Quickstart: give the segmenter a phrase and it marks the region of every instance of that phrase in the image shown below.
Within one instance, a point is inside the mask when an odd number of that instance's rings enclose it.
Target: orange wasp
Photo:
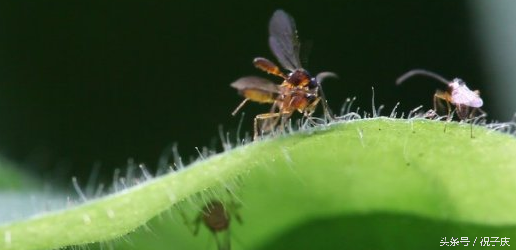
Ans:
[[[335,118],[329,108],[320,83],[327,77],[336,77],[336,73],[326,72],[319,73],[316,77],[312,77],[301,65],[299,55],[300,49],[295,22],[291,16],[282,10],[276,10],[272,16],[269,23],[269,45],[274,55],[281,65],[291,73],[287,74],[283,73],[278,66],[266,58],[258,57],[254,59],[253,64],[258,68],[268,73],[282,78],[283,82],[279,85],[260,77],[252,76],[242,77],[230,85],[237,90],[245,98],[232,113],[233,116],[240,110],[247,101],[252,101],[260,103],[272,103],[271,112],[257,115],[254,120],[254,140],[265,131],[273,131],[279,121],[281,120],[281,129],[283,129],[286,121],[296,110],[306,117],[310,117],[314,112],[318,103],[322,101],[325,118],[332,120]],[[258,124],[262,121],[268,121],[268,123],[263,125],[258,130]]]

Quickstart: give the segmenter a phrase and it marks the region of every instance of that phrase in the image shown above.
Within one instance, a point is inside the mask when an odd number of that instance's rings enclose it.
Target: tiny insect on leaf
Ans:
[[[308,71],[303,68],[300,61],[300,44],[298,39],[295,21],[289,14],[282,10],[276,10],[273,14],[269,23],[269,46],[275,57],[282,67],[291,73],[284,74],[277,65],[266,58],[258,57],[253,60],[253,64],[259,69],[267,73],[283,78],[282,84],[275,84],[265,79],[251,76],[241,78],[231,84],[245,98],[232,113],[234,115],[240,110],[247,101],[251,101],[261,103],[273,103],[269,113],[256,115],[254,123],[254,138],[256,139],[259,134],[267,133],[271,133],[278,127],[281,132],[284,128],[287,120],[297,111],[309,119],[313,114],[319,102],[322,100],[325,119],[333,119],[333,114],[329,108],[324,94],[321,87],[320,82],[326,78],[336,76],[336,74],[329,72],[324,72],[319,74],[315,77],[311,76]]]
[[[444,101],[446,104],[448,113],[447,114],[448,119],[451,119],[452,110],[450,104],[455,106],[456,113],[460,120],[464,120],[474,118],[476,112],[481,112],[480,117],[485,117],[486,113],[479,108],[483,106],[483,101],[480,97],[478,91],[473,91],[468,88],[463,80],[455,78],[451,81],[431,71],[420,69],[415,69],[409,71],[401,76],[396,80],[396,84],[399,85],[411,77],[417,75],[421,75],[431,77],[447,85],[447,89],[445,91],[437,90],[434,95],[434,108],[435,112],[440,106],[440,102]]]

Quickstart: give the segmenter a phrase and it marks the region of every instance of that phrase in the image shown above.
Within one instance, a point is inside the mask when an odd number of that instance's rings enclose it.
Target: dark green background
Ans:
[[[72,174],[86,178],[96,162],[101,164],[104,175],[111,175],[114,167],[124,168],[129,156],[153,169],[162,151],[176,141],[184,156],[195,155],[194,147],[210,145],[217,136],[218,124],[234,131],[239,120],[229,114],[242,99],[228,84],[244,75],[265,75],[250,64],[255,56],[273,58],[267,44],[267,25],[272,12],[278,8],[284,9],[296,19],[301,41],[313,41],[307,68],[312,72],[333,71],[342,77],[337,81],[327,81],[325,88],[331,107],[338,110],[347,97],[357,96],[362,109],[370,110],[371,86],[376,87],[376,104],[385,104],[387,115],[397,101],[401,101],[400,111],[407,111],[421,104],[430,109],[432,95],[436,88],[445,87],[434,80],[421,79],[396,88],[394,79],[411,68],[427,68],[449,78],[459,76],[466,80],[471,88],[485,92],[486,73],[482,69],[479,45],[466,2],[462,1],[232,1],[184,1],[98,1],[75,3],[71,1],[38,2],[1,2],[0,8],[0,153],[25,165],[38,175],[67,182]],[[251,131],[252,118],[256,113],[268,111],[268,107],[250,104],[243,109],[247,113],[243,130]],[[491,111],[489,98],[485,97],[485,111]]]

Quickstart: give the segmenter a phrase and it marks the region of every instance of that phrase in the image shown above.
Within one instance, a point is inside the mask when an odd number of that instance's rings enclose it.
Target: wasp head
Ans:
[[[307,84],[308,89],[313,90],[315,90],[319,87],[319,83],[316,78],[311,78],[311,79],[308,85]]]
[[[456,89],[460,87],[460,86],[464,86],[465,84],[465,83],[462,79],[458,78],[454,78],[449,84],[448,82],[448,87],[451,89]]]

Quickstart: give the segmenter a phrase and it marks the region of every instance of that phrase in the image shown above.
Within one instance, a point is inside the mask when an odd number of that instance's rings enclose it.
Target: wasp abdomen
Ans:
[[[249,99],[256,102],[261,103],[273,103],[276,99],[276,94],[257,89],[246,89],[240,91],[240,94]]]

